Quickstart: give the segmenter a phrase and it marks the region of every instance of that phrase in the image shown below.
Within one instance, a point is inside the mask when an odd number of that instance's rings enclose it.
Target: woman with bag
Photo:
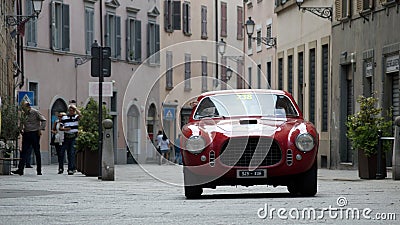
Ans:
[[[64,165],[65,151],[63,151],[62,144],[64,140],[64,131],[61,131],[60,128],[64,126],[63,125],[61,122],[61,118],[64,116],[66,116],[66,113],[62,112],[61,111],[58,115],[58,119],[54,122],[52,131],[52,135],[54,138],[54,145],[56,149],[58,160],[59,165],[58,174],[62,174],[64,170]]]

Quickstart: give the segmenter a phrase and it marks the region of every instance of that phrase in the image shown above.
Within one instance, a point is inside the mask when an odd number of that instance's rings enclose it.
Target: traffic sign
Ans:
[[[174,120],[175,118],[175,108],[164,108],[163,110],[163,114],[164,120]]]
[[[34,97],[34,92],[32,91],[18,91],[18,105],[21,105],[22,101],[24,101],[28,102],[31,106],[35,106]]]

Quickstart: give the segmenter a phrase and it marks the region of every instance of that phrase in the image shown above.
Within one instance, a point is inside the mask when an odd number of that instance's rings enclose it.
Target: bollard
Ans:
[[[110,181],[114,181],[114,161],[113,140],[113,124],[112,120],[108,119],[104,119],[102,123],[104,128],[103,143],[102,165],[102,174],[101,179],[104,180]]]
[[[394,122],[395,126],[394,141],[393,149],[392,162],[392,179],[395,180],[400,180],[400,116],[399,116],[397,117],[396,117]]]

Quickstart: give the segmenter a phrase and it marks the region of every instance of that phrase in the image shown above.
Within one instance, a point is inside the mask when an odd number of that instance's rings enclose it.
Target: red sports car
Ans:
[[[204,188],[215,188],[222,185],[241,185],[245,186],[260,185],[287,186],[290,193],[294,195],[313,196],[317,193],[317,156],[319,137],[316,129],[312,123],[304,121],[302,113],[291,95],[285,91],[275,90],[260,90],[242,89],[238,90],[215,91],[204,93],[199,96],[194,106],[188,123],[183,127],[182,148],[185,195],[188,199],[200,197]]]

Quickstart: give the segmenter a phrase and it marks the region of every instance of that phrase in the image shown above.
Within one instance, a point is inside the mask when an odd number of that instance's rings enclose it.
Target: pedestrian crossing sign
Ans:
[[[174,120],[175,118],[175,108],[164,108],[163,111],[164,120]]]
[[[34,106],[35,105],[34,98],[34,92],[32,91],[18,91],[18,105],[22,105],[20,104],[24,101],[28,102],[31,106]]]

